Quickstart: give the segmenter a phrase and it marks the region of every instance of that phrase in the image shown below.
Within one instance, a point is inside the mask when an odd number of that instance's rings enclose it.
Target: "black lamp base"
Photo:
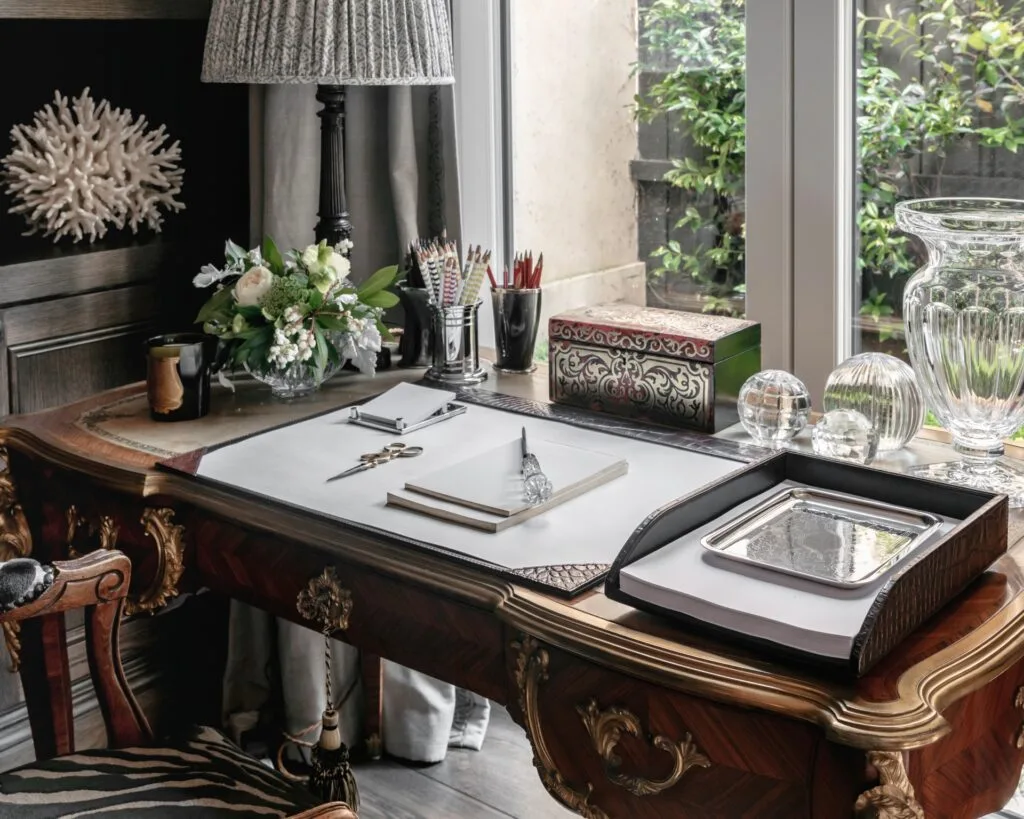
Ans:
[[[351,238],[352,227],[347,210],[345,189],[344,154],[344,109],[345,91],[343,86],[331,85],[318,85],[316,99],[325,106],[317,113],[321,120],[321,160],[320,171],[319,218],[315,230],[316,242],[326,241],[331,247]]]

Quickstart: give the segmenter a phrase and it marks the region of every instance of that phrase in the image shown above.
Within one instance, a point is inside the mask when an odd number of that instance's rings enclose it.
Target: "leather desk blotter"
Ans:
[[[187,475],[194,480],[337,523],[340,533],[346,528],[414,549],[420,549],[562,596],[575,596],[601,580],[634,527],[657,508],[743,467],[764,451],[683,431],[660,430],[617,419],[505,396],[492,397],[476,393],[459,395],[460,402],[471,404],[462,415],[402,437],[404,444],[424,447],[421,457],[403,458],[328,484],[326,478],[359,461],[360,454],[372,452],[396,440],[396,435],[349,423],[349,405],[248,437],[162,461],[159,467]],[[604,453],[629,464],[628,472],[517,525],[493,534],[387,505],[388,493],[409,493],[405,486],[467,459],[469,442],[479,453],[517,439],[524,425],[532,442],[548,441],[594,453]]]

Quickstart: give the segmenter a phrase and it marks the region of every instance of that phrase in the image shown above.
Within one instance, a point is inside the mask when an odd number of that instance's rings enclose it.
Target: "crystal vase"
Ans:
[[[983,199],[932,199],[903,202],[896,206],[896,222],[901,229],[920,238],[928,249],[928,261],[908,282],[903,299],[909,355],[928,406],[951,435],[959,460],[917,468],[917,474],[1008,495],[1013,507],[1024,507],[1024,473],[1001,459],[1004,440],[1024,425],[1024,201]]]
[[[289,399],[307,396],[315,392],[340,370],[340,365],[328,364],[323,373],[318,375],[313,367],[303,363],[296,363],[283,368],[271,368],[261,371],[245,367],[246,371],[255,379],[270,387],[273,396],[282,399]]]

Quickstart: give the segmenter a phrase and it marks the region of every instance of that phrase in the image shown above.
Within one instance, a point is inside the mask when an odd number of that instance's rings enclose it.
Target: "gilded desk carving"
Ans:
[[[141,612],[153,613],[162,607],[172,598],[178,595],[178,585],[184,570],[184,526],[173,524],[174,510],[169,508],[145,508],[140,520],[145,535],[152,540],[156,548],[157,565],[153,580],[145,591],[129,600],[125,608],[126,617]]]
[[[858,797],[855,807],[856,816],[860,819],[925,819],[924,811],[916,799],[914,788],[907,775],[902,752],[894,751],[868,752],[868,763],[878,772],[879,785],[863,793]]]
[[[119,527],[114,519],[109,516],[100,516],[98,524],[93,526],[84,516],[80,515],[76,506],[71,504],[65,512],[67,527],[66,542],[69,559],[81,556],[75,543],[82,529],[86,527],[89,538],[97,538],[98,547],[103,550],[112,550],[116,548],[119,531]]]
[[[545,742],[538,707],[539,686],[548,678],[549,654],[533,637],[524,636],[518,641],[511,644],[516,653],[515,678],[519,696],[519,706],[525,722],[526,732],[534,751],[533,762],[545,787],[552,796],[569,808],[587,819],[610,819],[606,813],[589,802],[594,787],[589,782],[582,791],[568,784],[558,771],[552,756]]]
[[[341,586],[334,567],[330,566],[324,569],[320,575],[311,579],[305,588],[299,593],[296,603],[297,610],[303,618],[316,624],[326,636],[336,631],[344,631],[348,629],[353,605],[351,592]]]
[[[690,734],[686,733],[681,741],[677,742],[661,735],[655,736],[652,741],[653,746],[669,754],[673,761],[673,768],[669,775],[661,780],[653,780],[638,776],[630,776],[619,771],[623,760],[614,752],[624,732],[634,737],[641,737],[641,722],[633,713],[621,707],[612,707],[601,711],[596,700],[591,699],[587,704],[576,707],[599,755],[603,759],[609,780],[637,796],[656,795],[674,786],[688,770],[694,767],[710,767],[710,760],[699,751]]]
[[[32,538],[24,513],[17,497],[17,489],[10,469],[9,455],[6,447],[0,446],[0,459],[4,463],[0,467],[0,560],[4,561],[20,557],[26,557],[32,553]],[[21,648],[19,623],[3,623],[4,639],[11,659],[10,669],[13,673],[20,669],[20,654]]]

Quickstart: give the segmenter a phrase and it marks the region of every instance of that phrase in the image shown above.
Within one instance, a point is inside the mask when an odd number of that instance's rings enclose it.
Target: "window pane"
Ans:
[[[516,248],[545,254],[546,303],[593,302],[626,299],[655,306],[740,315],[744,309],[744,0],[545,0],[514,0],[511,36],[512,68],[514,219]],[[574,278],[578,285],[555,286]]]
[[[857,112],[859,165],[858,258],[854,281],[853,351],[879,350],[907,358],[902,326],[902,297],[906,282],[923,261],[922,248],[916,240],[897,232],[892,218],[896,200],[934,196],[1024,197],[1024,131],[1024,0],[863,0],[859,14]]]

